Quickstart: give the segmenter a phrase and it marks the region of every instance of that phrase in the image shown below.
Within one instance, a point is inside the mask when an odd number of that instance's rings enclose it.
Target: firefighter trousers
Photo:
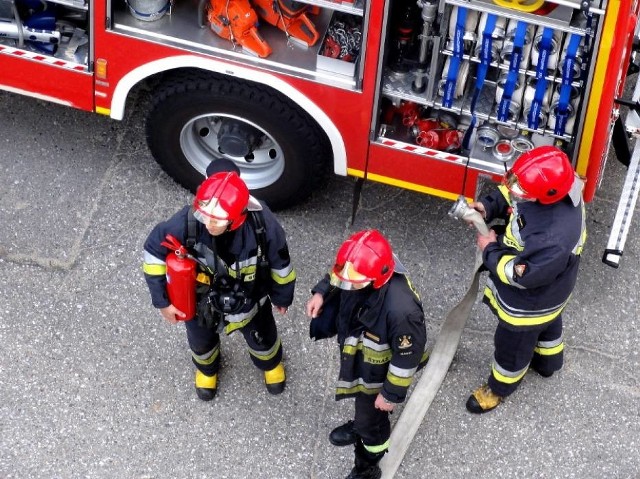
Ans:
[[[494,338],[495,351],[491,374],[488,381],[488,385],[495,394],[505,397],[513,393],[517,388],[530,366],[547,377],[562,368],[564,345],[562,331],[562,315],[560,314],[554,320],[536,327],[520,330],[507,327],[500,321],[497,327]]]
[[[367,452],[375,455],[379,454],[383,455],[388,448],[391,431],[389,416],[388,412],[376,409],[374,405],[377,394],[370,395],[364,394],[358,394],[355,398],[355,407],[354,428],[363,445]]]
[[[265,371],[275,368],[282,359],[282,348],[271,306],[271,302],[267,299],[250,322],[240,329],[246,341],[252,362],[259,369]],[[219,372],[220,362],[220,336],[216,328],[208,328],[204,325],[200,325],[198,320],[194,319],[185,323],[189,346],[192,352],[192,360],[196,367],[205,375],[211,376]]]

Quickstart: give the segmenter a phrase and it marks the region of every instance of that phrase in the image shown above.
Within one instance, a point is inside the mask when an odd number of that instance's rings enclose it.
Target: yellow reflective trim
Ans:
[[[494,0],[494,3],[502,7],[517,10],[524,12],[531,13],[538,9],[544,4],[544,0],[528,0],[530,1],[522,0]]]
[[[420,299],[420,298],[419,294],[413,285],[408,276],[405,275],[405,278],[408,285],[410,289],[416,297],[419,301]]]
[[[426,363],[428,361],[430,354],[428,351],[424,351],[424,352],[420,360],[420,363],[418,364],[422,365]]]
[[[513,377],[506,376],[502,374],[496,370],[495,366],[492,366],[492,373],[495,379],[502,383],[511,384],[515,383],[521,380],[526,373],[528,369],[526,367],[523,372],[517,376]]]
[[[242,275],[255,274],[255,273],[257,270],[257,266],[255,265],[251,265],[243,267],[239,270]]]
[[[202,365],[209,365],[213,363],[219,355],[220,353],[220,348],[216,347],[215,351],[209,358],[205,359],[201,359],[193,353],[192,352],[192,356],[195,362]]]
[[[167,270],[166,265],[157,264],[153,264],[143,263],[143,273],[153,276],[162,276],[166,275]]]
[[[380,445],[366,445],[363,443],[364,448],[368,451],[375,454],[383,452],[389,449],[390,443],[390,439],[389,439],[384,443]]]
[[[239,276],[252,276],[254,279],[257,269],[256,265],[250,265],[240,268],[239,272],[231,268],[227,268],[227,271],[230,277],[235,278]]]
[[[240,268],[239,272],[231,268],[227,268],[228,275],[233,278],[237,278],[238,275],[243,276],[251,276],[251,280],[254,280],[257,269],[256,265],[243,266],[245,267]],[[247,279],[244,280],[247,281]]]
[[[287,276],[283,277],[277,275],[272,272],[271,274],[271,278],[278,284],[282,285],[287,284],[295,280],[296,278],[296,274],[295,270],[292,270]]]
[[[562,342],[562,343],[554,347],[550,348],[540,348],[538,347],[534,348],[534,352],[540,355],[545,356],[549,356],[558,354],[563,351],[564,347],[564,342]]]
[[[196,281],[200,283],[210,285],[210,278],[208,274],[201,272],[199,273],[198,273],[196,277]]]
[[[413,377],[406,378],[397,376],[393,374],[390,372],[388,372],[386,378],[390,383],[396,386],[408,388],[411,385]]]
[[[502,256],[498,262],[497,267],[497,272],[498,276],[503,283],[507,284],[511,284],[510,277],[509,279],[505,273],[506,264],[514,259],[517,255],[511,255],[507,254]]]
[[[363,359],[365,363],[377,365],[384,364],[388,363],[391,359],[392,355],[392,351],[390,349],[383,351],[377,351],[371,348],[363,347]]]
[[[556,318],[561,313],[568,301],[566,301],[555,311],[546,315],[527,317],[519,317],[511,316],[502,309],[500,307],[491,289],[485,286],[484,294],[488,299],[490,303],[496,310],[500,319],[514,326],[534,326],[544,324]]]
[[[360,347],[361,347],[361,343],[359,343],[358,346],[347,345],[343,346],[342,352],[346,354],[353,355],[355,355]]]
[[[581,243],[577,248],[575,253],[576,255],[580,255],[582,254],[587,237],[587,231],[585,227],[582,232],[580,241]],[[583,207],[583,218],[585,213],[584,210],[584,205]]]
[[[509,190],[506,186],[501,184],[501,185],[498,186],[498,189],[505,199],[510,206],[512,204],[510,195]]]
[[[248,318],[239,322],[232,322],[225,326],[224,330],[227,335],[245,326],[252,320],[254,316],[252,316]]]
[[[344,345],[342,349],[343,353],[353,356],[359,351],[361,351],[363,356],[363,361],[370,364],[376,364],[374,365],[384,364],[390,361],[392,356],[392,352],[390,348],[383,351],[378,351],[372,348],[365,347],[360,340],[356,346],[350,345]]]
[[[511,222],[508,222],[503,238],[503,243],[507,246],[512,248],[520,252],[524,251],[524,246],[519,243],[518,242],[513,234],[513,231],[511,226]]]
[[[367,172],[366,179],[390,185],[427,194],[434,196],[440,197],[454,201],[458,199],[459,192],[454,193],[423,186],[418,184],[400,180],[373,173]],[[348,175],[361,178],[365,178],[365,171],[348,168],[347,172]],[[467,198],[470,202],[473,198]]]
[[[280,351],[281,341],[279,337],[277,341],[274,345],[271,351],[267,354],[259,354],[259,352],[251,349],[249,349],[249,353],[253,356],[263,361],[267,361],[273,358],[278,353],[279,349]]]
[[[368,388],[361,384],[348,388],[336,388],[336,395],[345,395],[357,393],[362,393],[371,395],[379,393],[382,387],[374,388]]]
[[[607,5],[605,18],[600,41],[599,52],[595,64],[589,97],[586,104],[583,127],[581,131],[583,136],[581,142],[576,167],[576,172],[583,177],[587,176],[588,165],[592,161],[600,162],[601,158],[592,157],[591,150],[596,123],[599,118],[600,105],[603,89],[606,84],[606,77],[615,73],[609,71],[609,58],[616,35],[621,33],[616,31],[616,24],[620,16],[620,1],[609,1]]]
[[[506,225],[505,233],[503,236],[502,240],[505,245],[514,249],[520,252],[524,250],[524,246],[519,243],[513,233],[512,222],[508,221]],[[512,202],[510,195],[509,190],[505,185],[500,185],[498,188],[500,192],[503,196],[508,204],[511,206]]]

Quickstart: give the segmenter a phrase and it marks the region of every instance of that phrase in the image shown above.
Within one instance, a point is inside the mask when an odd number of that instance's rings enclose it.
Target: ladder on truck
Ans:
[[[602,261],[606,264],[615,268],[619,266],[636,205],[640,188],[640,140],[640,101],[640,77],[636,84],[631,101],[615,100],[620,104],[630,107],[625,123],[626,132],[635,139],[633,151],[629,156],[629,146],[625,144],[627,151],[626,158],[621,158],[618,152],[621,145],[617,145],[616,150],[619,159],[624,163],[628,163],[628,168],[607,245],[603,255]],[[639,34],[636,30],[636,39]]]

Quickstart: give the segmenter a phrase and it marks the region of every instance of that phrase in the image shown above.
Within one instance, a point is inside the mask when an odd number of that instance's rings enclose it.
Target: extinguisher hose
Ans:
[[[206,262],[190,254],[191,253],[185,253],[185,258],[192,260],[202,267],[202,268],[210,274],[214,275],[214,273],[211,269],[207,264]]]

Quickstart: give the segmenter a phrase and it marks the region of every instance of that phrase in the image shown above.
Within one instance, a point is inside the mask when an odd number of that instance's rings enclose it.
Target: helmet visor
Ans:
[[[330,274],[330,284],[341,289],[346,291],[363,289],[370,285],[372,282],[369,278],[357,272],[351,263],[348,262],[342,266],[336,264]]]
[[[228,218],[229,215],[220,206],[217,201],[213,200],[206,204],[204,203],[200,204],[194,211],[194,218],[206,226],[221,227],[228,226],[230,222]]]
[[[503,180],[503,184],[507,187],[509,191],[517,197],[523,199],[531,199],[531,197],[521,185],[516,174],[509,170],[505,175]]]

